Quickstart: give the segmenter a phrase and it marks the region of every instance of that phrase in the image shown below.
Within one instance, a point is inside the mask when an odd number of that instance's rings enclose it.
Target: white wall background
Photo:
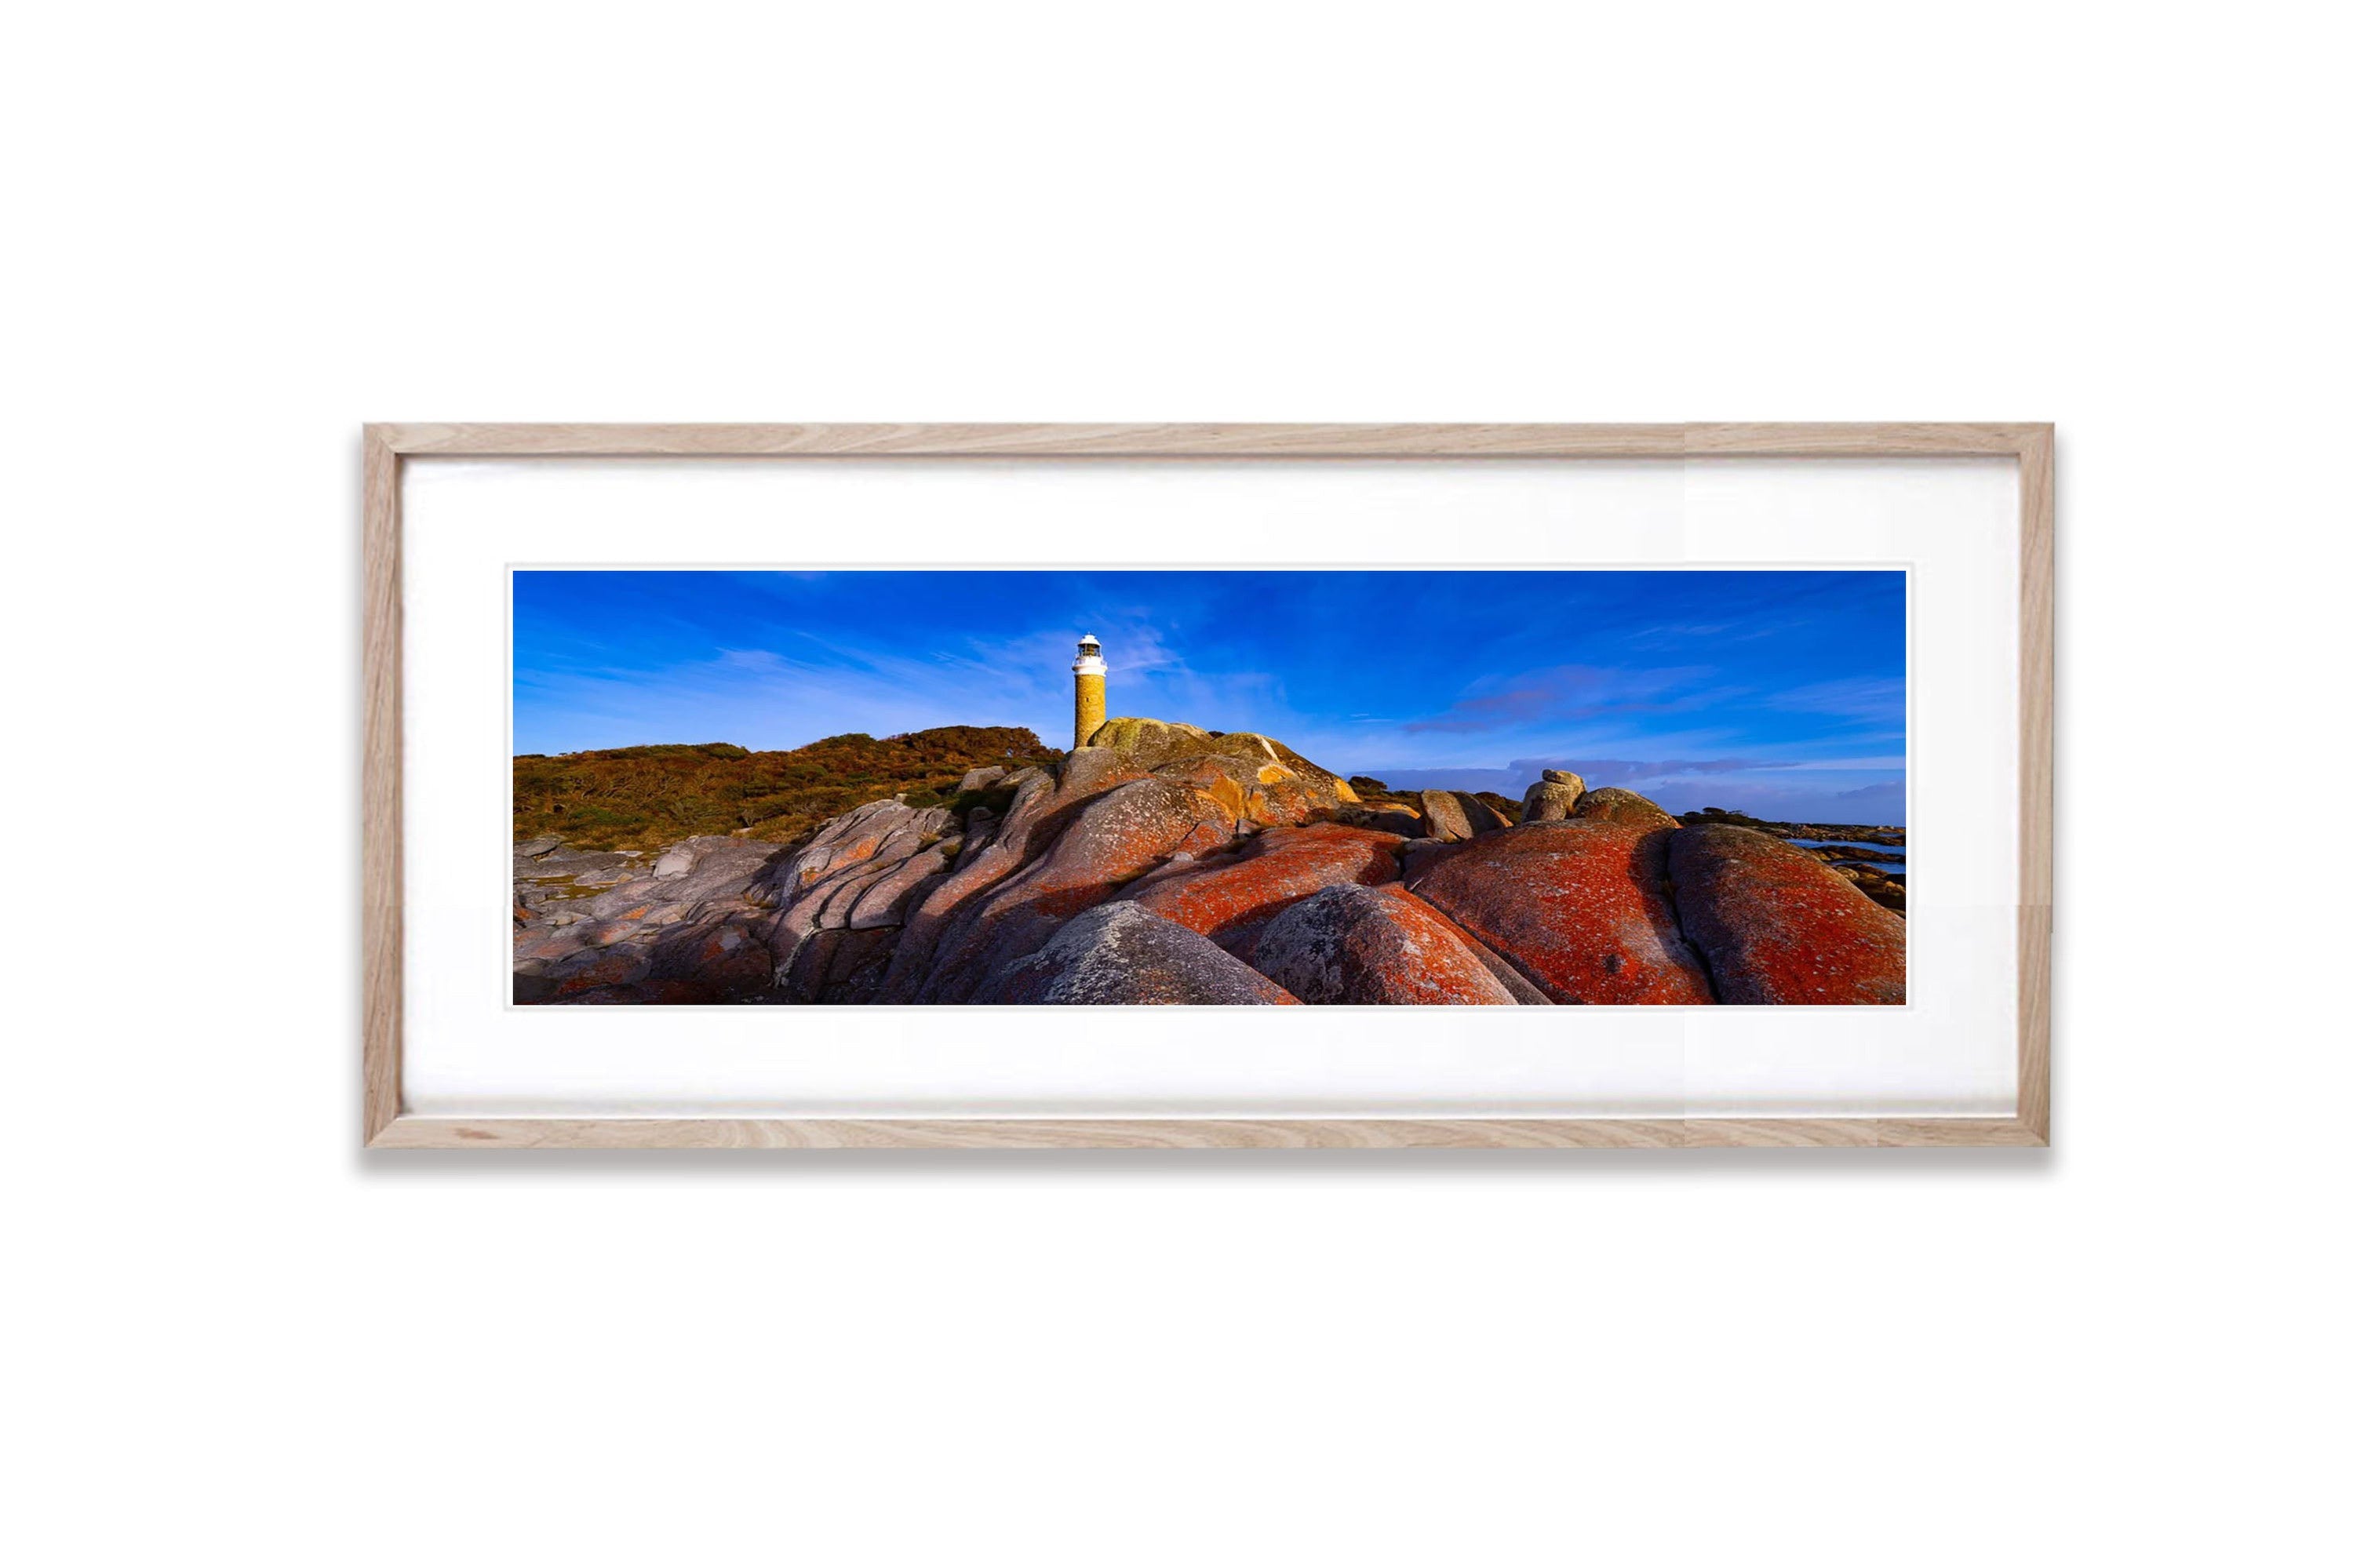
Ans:
[[[2342,1551],[2343,1244],[2342,586],[2346,567],[2342,20],[2297,5],[2186,15],[1989,5],[1940,15],[1851,7],[616,6],[49,7],[12,22],[8,92],[8,829],[12,864],[6,1427],[16,1450],[0,1538],[25,1563],[799,1562],[1158,1563],[1605,1561],[2311,1562]],[[356,1149],[356,426],[385,419],[1670,419],[2051,417],[2062,423],[2063,806],[2056,1152],[1599,1156],[363,1157]]]

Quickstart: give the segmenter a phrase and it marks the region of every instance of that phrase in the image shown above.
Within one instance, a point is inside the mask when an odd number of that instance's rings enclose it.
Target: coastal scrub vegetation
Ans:
[[[912,806],[952,800],[962,775],[976,767],[1050,764],[1062,755],[1025,727],[952,726],[878,739],[860,731],[833,736],[786,752],[754,752],[725,742],[656,745],[513,758],[513,825],[516,842],[553,834],[579,849],[657,849],[697,835],[727,835],[786,844],[852,806],[902,792]]]

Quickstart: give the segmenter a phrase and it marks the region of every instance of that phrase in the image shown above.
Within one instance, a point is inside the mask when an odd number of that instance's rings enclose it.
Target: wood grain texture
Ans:
[[[382,426],[369,426],[363,434],[363,666],[364,677],[363,842],[363,1108],[364,1136],[373,1141],[393,1123],[399,1113],[403,992],[401,637],[399,460]]]
[[[369,1148],[807,1148],[1057,1149],[1061,1148],[1630,1148],[2047,1146],[2050,1137],[2053,804],[2054,441],[2049,424],[1389,425],[369,425],[364,433],[363,1110]],[[2018,1105],[2015,1116],[1993,1118],[1282,1120],[635,1120],[431,1119],[401,1113],[402,961],[400,478],[406,458],[427,457],[821,457],[1288,458],[1678,459],[1689,457],[1893,458],[2009,456],[2020,460],[2021,572]]]
[[[2041,426],[2004,424],[1377,425],[1373,424],[965,425],[604,425],[408,424],[379,426],[396,453],[406,456],[531,457],[655,456],[1190,458],[1678,458],[1690,456],[1883,457],[2017,456]]]
[[[1839,458],[2016,457],[2022,453],[2037,429],[2048,432],[2048,426],[2014,424],[1695,424],[1683,426],[1685,456],[1780,456],[1814,458]]]
[[[1198,457],[1379,458],[1678,458],[1683,453],[1681,426],[1385,425],[1039,425],[996,424],[928,425],[816,424],[808,425],[409,425],[387,426],[394,448],[405,456],[650,456],[1190,458]]]
[[[1386,1120],[697,1119],[533,1120],[400,1117],[369,1142],[379,1149],[913,1149],[982,1150],[1118,1149],[1656,1149],[1778,1147],[2038,1146],[2044,1141],[2013,1118],[1741,1120],[1538,1119]]]
[[[2019,1118],[2047,1142],[2051,1124],[2051,1042],[2055,811],[2055,440],[2051,426],[2031,426],[2020,455],[2021,497],[2020,830],[2018,968]]]

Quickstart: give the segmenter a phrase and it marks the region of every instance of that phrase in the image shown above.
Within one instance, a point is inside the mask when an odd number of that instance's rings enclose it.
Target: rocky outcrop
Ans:
[[[861,887],[855,902],[849,905],[845,923],[851,930],[874,930],[903,925],[906,910],[934,885],[945,878],[951,860],[945,842],[908,856]]]
[[[1464,796],[1466,809],[1475,834],[1497,830],[1516,825],[1521,817],[1521,803],[1494,792],[1480,792]]]
[[[975,1000],[987,1003],[1070,1005],[1289,1005],[1297,1000],[1271,980],[1234,958],[1199,934],[1130,902],[1105,905],[1074,918],[1036,953],[1013,963]]]
[[[1700,958],[1683,939],[1666,886],[1667,831],[1595,819],[1525,825],[1420,858],[1408,873],[1407,886],[1509,962],[1554,1001],[1603,1005],[1709,1003],[1715,999]]]
[[[1710,805],[1683,815],[1678,819],[1686,826],[1722,825],[1747,826],[1784,839],[1818,840],[1901,847],[1906,842],[1905,828],[1885,825],[1834,824],[1763,821],[1743,813]]]
[[[514,997],[525,1003],[675,1005],[844,1003],[1478,1005],[1902,1002],[1905,984],[1902,873],[1709,818],[1687,828],[1641,795],[1550,771],[1521,801],[1442,790],[1357,798],[1357,789],[1267,738],[1118,719],[1051,767],[973,768],[944,805],[872,800],[818,825],[801,842],[779,847],[736,836],[690,837],[655,852],[575,852],[548,834],[514,848]]]
[[[1880,906],[1902,915],[1906,908],[1906,884],[1901,875],[1892,875],[1876,867],[1841,862],[1832,862],[1831,869]]]
[[[1704,952],[1721,1000],[1740,1004],[1813,1005],[1902,1004],[1905,999],[1905,922],[1808,852],[1759,831],[1726,826],[1702,826],[1668,835],[1677,906],[1690,939]]]
[[[1344,884],[1374,884],[1397,879],[1396,847],[1403,841],[1393,835],[1329,822],[1269,830],[1244,843],[1236,853],[1186,862],[1137,885],[1126,897],[1144,908],[1203,934],[1247,958],[1259,930],[1293,904],[1323,889]]]
[[[1055,776],[1038,769],[1024,769],[1003,782],[1012,790],[1005,816],[993,824],[976,849],[969,839],[952,873],[913,905],[880,988],[880,1001],[912,1002],[928,979],[933,956],[948,929],[976,898],[1024,864],[1031,843],[1050,818],[1057,788]]]
[[[1248,765],[1249,775],[1260,788],[1291,782],[1322,807],[1358,804],[1358,795],[1348,782],[1313,763],[1281,742],[1254,732],[1217,732],[1185,724],[1142,718],[1117,718],[1108,721],[1089,737],[1086,748],[1115,751],[1146,772],[1168,763],[1207,757],[1223,758]]]
[[[872,1001],[890,955],[890,932],[885,927],[861,931],[846,928],[824,928],[796,946],[792,958],[777,972],[776,982],[786,1002],[838,1004]]]
[[[1109,898],[1116,889],[1174,854],[1198,854],[1229,841],[1236,823],[1231,810],[1212,793],[1177,780],[1149,777],[1117,785],[1088,803],[1040,856],[988,894],[941,942],[915,1001],[948,1003],[966,1000],[1015,962],[1041,946],[1062,921]]]
[[[1680,826],[1676,818],[1642,795],[1622,788],[1606,787],[1581,794],[1570,816],[1575,819],[1657,829],[1672,829]]]
[[[1448,842],[1461,841],[1514,826],[1493,802],[1465,792],[1425,789],[1418,794],[1423,837]]]
[[[885,800],[860,806],[823,825],[803,847],[778,855],[768,846],[739,841],[745,852],[766,851],[772,857],[757,879],[762,895],[777,906],[789,904],[817,886],[839,886],[842,878],[858,867],[882,870],[944,835],[954,819],[944,808],[914,809],[897,800]]]
[[[702,990],[709,1001],[743,1001],[758,995],[774,982],[774,965],[754,912],[730,910],[715,921],[681,926],[659,937],[650,945],[649,978]]]
[[[1581,775],[1570,772],[1545,769],[1538,781],[1529,786],[1523,798],[1521,822],[1525,823],[1566,820],[1570,816],[1585,792],[1585,783]]]
[[[1473,837],[1473,830],[1460,795],[1446,790],[1424,790],[1418,795],[1424,837],[1443,842],[1460,842]]]
[[[1455,923],[1397,883],[1374,888],[1352,884],[1332,887],[1301,900],[1271,921],[1255,945],[1253,962],[1257,970],[1304,1003],[1333,1005],[1515,1005],[1514,995],[1490,972]]]
[[[642,989],[606,998],[597,993],[661,980],[664,1001],[709,1003],[744,1000],[766,986],[771,968],[749,889],[776,849],[725,837],[702,837],[674,844],[649,866],[624,853],[573,858],[544,850],[533,857],[532,871],[543,877],[579,864],[575,878],[618,877],[593,892],[589,881],[575,881],[571,899],[543,900],[518,935],[513,968],[517,1001],[653,1001]]]

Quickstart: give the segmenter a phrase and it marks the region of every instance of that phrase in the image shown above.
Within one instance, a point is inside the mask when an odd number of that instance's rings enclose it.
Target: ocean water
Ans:
[[[1900,857],[1905,853],[1902,846],[1861,845],[1844,841],[1799,838],[1791,838],[1786,842],[1807,847],[1824,847],[1835,849],[1864,849],[1883,854],[1893,854]],[[1901,858],[1891,860],[1858,859],[1851,863],[1871,866],[1892,877],[1900,877],[1905,874],[1905,862]]]

